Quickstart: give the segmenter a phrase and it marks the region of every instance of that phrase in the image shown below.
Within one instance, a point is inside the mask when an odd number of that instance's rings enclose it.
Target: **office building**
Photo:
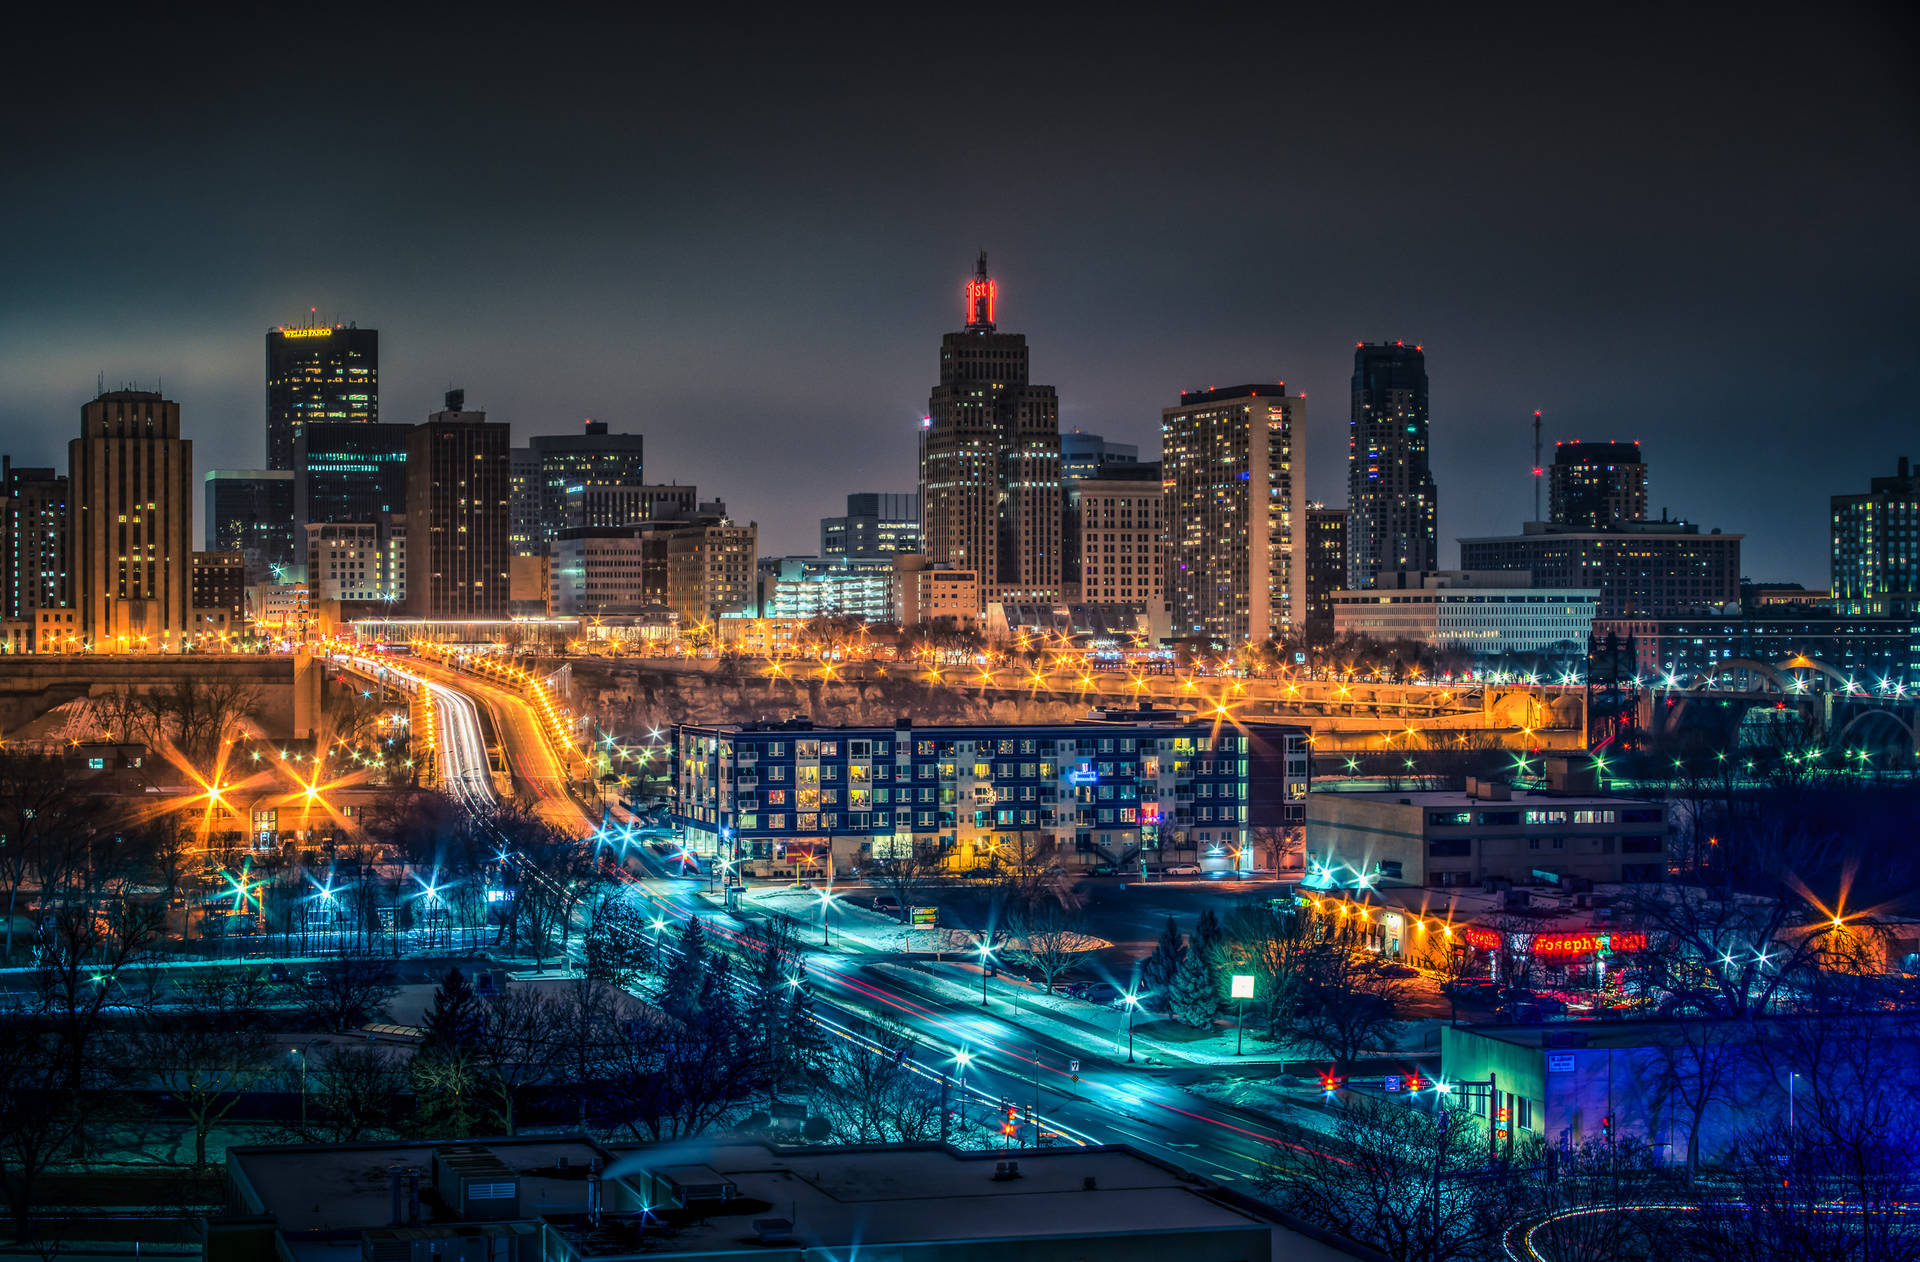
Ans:
[[[723,517],[711,517],[653,532],[665,536],[666,604],[687,628],[712,623],[722,615],[752,610],[756,597],[756,524],[739,525]]]
[[[1164,574],[1166,536],[1165,498],[1157,464],[1112,466],[1102,476],[1064,480],[1063,565],[1062,601],[1071,604],[1122,603],[1159,606],[1166,602]]]
[[[1351,886],[1364,877],[1368,886],[1466,887],[1494,878],[1517,884],[1591,882],[1655,882],[1665,877],[1668,824],[1664,804],[1603,793],[1576,774],[1561,790],[1522,789],[1470,780],[1464,790],[1412,790],[1312,793],[1306,803],[1306,860],[1309,883]]]
[[[1556,443],[1553,461],[1549,469],[1549,522],[1564,527],[1586,530],[1605,530],[1620,522],[1642,521],[1647,515],[1647,473],[1637,441],[1588,443],[1576,440]]]
[[[1371,586],[1376,573],[1383,571],[1421,571],[1438,569],[1437,493],[1430,469],[1428,387],[1423,348],[1398,342],[1357,345],[1352,383],[1349,441],[1348,589],[1357,590]]]
[[[0,571],[0,618],[32,620],[37,610],[66,607],[70,601],[68,546],[69,512],[69,478],[48,467],[15,467],[8,458],[0,458]]]
[[[1831,589],[1836,609],[1854,614],[1887,614],[1920,607],[1920,476],[1914,473],[1908,457],[1900,457],[1895,476],[1871,478],[1868,493],[1832,496],[1831,503]]]
[[[852,618],[867,623],[891,623],[897,621],[893,600],[895,568],[891,557],[870,558],[792,556],[760,558],[758,565],[756,608],[760,617],[804,620],[822,616]]]
[[[543,513],[544,486],[541,475],[539,453],[530,447],[512,447],[509,454],[510,506],[510,551],[515,557],[545,555],[544,543],[549,535]]]
[[[1383,643],[1410,642],[1488,660],[1521,656],[1567,660],[1582,659],[1598,605],[1598,589],[1548,589],[1533,586],[1528,573],[1511,571],[1467,572],[1455,571],[1418,574],[1380,574],[1373,589],[1336,592],[1330,596],[1335,637],[1355,636]]]
[[[1334,637],[1333,594],[1346,588],[1347,510],[1309,503],[1305,513],[1306,614],[1303,620],[1305,638],[1309,644],[1324,645]]]
[[[1598,617],[1602,619],[1679,617],[1721,612],[1737,605],[1740,595],[1740,534],[1701,533],[1699,526],[1676,519],[1638,522],[1617,521],[1609,530],[1582,530],[1528,522],[1522,535],[1461,539],[1461,569],[1471,571],[1503,570],[1528,571],[1535,586],[1554,589],[1599,589]]]
[[[348,326],[270,329],[266,335],[266,437],[268,469],[282,470],[296,469],[296,450],[306,426],[323,423],[371,423],[379,420],[378,331]]]
[[[299,529],[316,522],[367,523],[378,521],[383,514],[406,512],[407,484],[406,458],[408,437],[414,427],[404,424],[372,423],[361,424],[330,423],[305,427],[296,446],[294,520]]]
[[[1685,618],[1600,620],[1594,626],[1595,635],[1617,634],[1624,642],[1631,635],[1635,653],[1632,669],[1646,678],[1689,684],[1714,676],[1723,687],[1760,689],[1776,686],[1778,677],[1730,664],[1743,661],[1775,666],[1801,657],[1832,668],[1867,692],[1880,693],[1891,687],[1920,688],[1920,608],[1877,617],[1803,608],[1761,606],[1734,615]]]
[[[549,589],[545,612],[552,617],[590,617],[635,615],[663,606],[666,596],[665,551],[663,540],[658,547],[647,529],[636,527],[586,527],[561,530],[551,543],[547,571]]]
[[[662,522],[688,521],[697,516],[726,516],[724,502],[700,502],[696,486],[686,485],[604,484],[588,483],[566,488],[555,525],[557,531],[584,528],[620,527]]]
[[[1138,445],[1110,442],[1100,435],[1076,431],[1061,434],[1061,479],[1092,478],[1105,476],[1116,467],[1132,466],[1140,463]]]
[[[408,613],[417,617],[469,619],[505,617],[509,597],[510,457],[509,425],[487,421],[485,412],[465,410],[463,390],[448,391],[445,409],[410,431],[407,444],[406,559]]]
[[[99,653],[177,653],[192,626],[192,442],[180,438],[180,406],[156,393],[123,389],[103,394],[82,408],[81,436],[69,442],[70,512],[68,538],[72,598],[83,643]]]
[[[561,525],[567,494],[571,488],[586,486],[633,486],[645,484],[642,434],[613,434],[606,422],[587,419],[582,433],[534,436],[529,441],[529,448],[539,465],[542,534],[539,541],[544,544]]]
[[[375,523],[311,523],[304,532],[306,576],[311,600],[316,603],[333,601],[376,602],[397,608],[405,599],[405,515],[395,514]]]
[[[1213,856],[1219,868],[1252,865],[1249,830],[1300,821],[1307,798],[1307,732],[1303,727],[1203,723],[1167,710],[1107,710],[1079,723],[817,728],[806,721],[674,727],[674,818],[697,841],[727,836],[753,871],[774,875],[812,868],[842,873],[908,845],[933,847],[951,869],[974,868],[1020,847],[1059,853],[1072,867],[1162,860],[1177,852]]]
[[[919,496],[915,493],[857,493],[848,495],[845,515],[821,519],[821,556],[826,557],[844,556],[864,559],[887,558],[897,553],[921,551]]]
[[[228,613],[236,624],[244,617],[247,582],[247,564],[242,554],[236,551],[194,552],[192,559],[192,607],[196,612],[221,611]]]
[[[894,570],[892,604],[895,619],[902,627],[929,626],[958,630],[977,628],[981,622],[982,599],[977,572],[931,563],[923,555],[903,553],[893,557]]]
[[[292,469],[266,470],[210,470],[204,476],[204,527],[208,551],[240,553],[247,561],[250,582],[265,581],[274,570],[296,563],[296,472]]]
[[[1284,381],[1271,385],[1245,385],[1182,393],[1179,406],[1163,410],[1161,463],[1167,542],[1164,565],[1164,582],[1174,637],[1204,639],[1227,647],[1302,634],[1307,600],[1304,538],[1305,398],[1286,394]]]
[[[996,331],[996,283],[988,276],[984,252],[966,289],[966,328],[943,337],[939,381],[932,393],[919,438],[919,487],[923,552],[932,562],[978,573],[982,599],[1058,599],[1061,578],[1061,505],[1058,400],[1053,387],[1030,384],[1028,347],[1024,335]]]

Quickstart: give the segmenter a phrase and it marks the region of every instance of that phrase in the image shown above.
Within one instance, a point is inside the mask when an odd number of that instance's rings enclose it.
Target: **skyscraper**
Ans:
[[[311,523],[367,523],[379,520],[382,514],[405,512],[407,491],[406,446],[414,426],[390,423],[328,423],[305,427],[296,448],[295,521],[302,531]]]
[[[1312,644],[1324,644],[1334,639],[1333,593],[1344,589],[1347,581],[1346,554],[1348,510],[1341,508],[1330,508],[1310,503],[1305,511],[1307,604],[1304,625],[1306,639]]]
[[[273,328],[266,333],[267,461],[269,469],[294,469],[296,445],[307,425],[326,422],[368,423],[378,421],[378,331],[338,326],[331,328]]]
[[[1576,441],[1556,443],[1553,462],[1549,469],[1549,520],[1553,524],[1588,530],[1605,530],[1618,522],[1644,520],[1647,506],[1647,470],[1642,461],[1638,442],[1585,443]]]
[[[1061,475],[1063,479],[1099,477],[1115,466],[1133,466],[1139,463],[1138,445],[1107,441],[1103,436],[1075,430],[1061,435],[1062,464]]]
[[[509,595],[509,555],[510,503],[509,424],[488,422],[485,412],[465,410],[463,390],[450,390],[445,408],[411,431],[407,445],[406,607],[412,616],[457,619],[506,617]]]
[[[0,511],[4,511],[4,524],[0,526],[0,539],[5,541],[0,561],[0,617],[32,619],[37,609],[62,607],[70,602],[68,546],[69,480],[49,467],[13,467],[9,459],[0,458]]]
[[[982,599],[1058,600],[1061,581],[1061,505],[1058,401],[1054,387],[1030,384],[1028,349],[1024,335],[995,331],[997,292],[982,252],[975,273],[966,286],[965,329],[943,336],[939,384],[934,388],[921,430],[919,486],[923,552],[930,562],[978,572]]]
[[[821,519],[821,556],[826,557],[887,558],[899,552],[920,552],[921,539],[918,496],[914,493],[870,493],[848,494],[844,516]]]
[[[1179,407],[1164,409],[1161,464],[1168,541],[1164,577],[1174,636],[1204,638],[1231,646],[1302,631],[1307,602],[1303,504],[1305,397],[1287,395],[1284,384],[1248,385],[1182,393]]]
[[[104,393],[82,408],[81,436],[69,443],[71,494],[68,539],[78,634],[96,652],[178,652],[191,626],[192,572],[192,443],[180,438],[180,405],[152,392],[126,390]]]
[[[1426,571],[1438,569],[1437,495],[1429,464],[1428,384],[1422,347],[1398,343],[1357,344],[1352,385],[1349,442],[1348,588],[1356,590],[1372,587],[1380,571]]]
[[[513,556],[542,556],[546,554],[546,543],[552,532],[552,524],[545,521],[543,514],[543,490],[539,453],[530,447],[512,447],[509,452],[510,468],[510,549]]]
[[[1871,478],[1868,493],[1831,496],[1831,591],[1836,611],[1860,616],[1920,609],[1920,480],[1907,457],[1900,457],[1895,476]],[[1897,610],[1888,604],[1889,597],[1903,597]]]
[[[582,433],[533,436],[528,447],[538,467],[540,530],[532,541],[535,553],[545,553],[545,545],[563,525],[567,492],[577,486],[624,486],[645,484],[642,434],[610,434],[607,422],[587,419]]]
[[[244,558],[249,583],[266,582],[272,569],[283,569],[295,562],[297,550],[294,537],[296,473],[292,470],[209,470],[203,478],[206,551],[240,553]]]

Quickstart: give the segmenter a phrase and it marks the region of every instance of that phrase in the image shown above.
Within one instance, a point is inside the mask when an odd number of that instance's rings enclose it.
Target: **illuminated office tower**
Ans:
[[[378,331],[348,326],[308,328],[276,327],[266,333],[266,420],[267,464],[270,469],[294,469],[297,443],[306,425],[330,422],[368,423],[378,421]]]
[[[69,442],[70,505],[68,543],[78,635],[95,653],[178,652],[190,627],[192,591],[192,442],[180,438],[180,406],[156,393],[127,390],[105,393],[83,406],[81,436]]]
[[[406,607],[412,616],[449,619],[503,618],[507,614],[510,574],[510,488],[509,425],[487,421],[485,412],[465,410],[463,390],[450,390],[446,397],[446,407],[410,432],[407,445]]]
[[[1437,493],[1429,465],[1428,383],[1422,347],[1397,342],[1357,345],[1352,386],[1349,440],[1348,586],[1351,591],[1372,587],[1378,572],[1438,570]]]
[[[0,458],[0,617],[32,620],[37,609],[64,607],[69,601],[67,535],[69,511],[69,478],[48,467],[15,467],[8,458]]]

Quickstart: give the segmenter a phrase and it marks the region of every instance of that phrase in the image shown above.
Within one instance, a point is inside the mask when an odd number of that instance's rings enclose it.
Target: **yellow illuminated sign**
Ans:
[[[283,329],[279,330],[283,337],[295,339],[325,337],[330,336],[333,331],[332,329],[321,328],[319,329]]]

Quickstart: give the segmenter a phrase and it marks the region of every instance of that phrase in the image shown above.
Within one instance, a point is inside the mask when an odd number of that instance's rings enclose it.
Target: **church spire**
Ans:
[[[979,255],[975,272],[966,285],[966,304],[967,330],[990,332],[994,330],[994,310],[996,298],[996,288],[987,271],[987,255],[984,248]]]

